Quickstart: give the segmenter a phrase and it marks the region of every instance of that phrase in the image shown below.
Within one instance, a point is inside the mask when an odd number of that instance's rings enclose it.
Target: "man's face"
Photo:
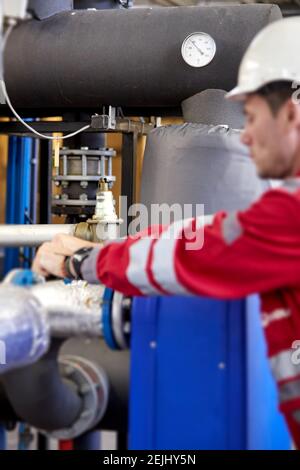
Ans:
[[[263,178],[281,179],[295,175],[300,168],[296,168],[299,158],[299,129],[298,116],[293,116],[293,110],[297,114],[296,106],[290,100],[282,105],[276,115],[273,114],[269,105],[265,99],[258,95],[254,94],[248,96],[245,101],[244,110],[246,118],[245,129],[241,139],[243,143],[249,147],[250,153],[256,166],[258,174]]]

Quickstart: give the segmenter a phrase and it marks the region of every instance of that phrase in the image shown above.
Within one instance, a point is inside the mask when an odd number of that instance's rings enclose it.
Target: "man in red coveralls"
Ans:
[[[300,449],[300,364],[293,360],[293,342],[300,338],[300,110],[297,87],[300,82],[300,56],[298,47],[300,35],[300,17],[292,17],[273,23],[262,30],[251,43],[241,62],[237,87],[229,93],[228,98],[243,100],[246,119],[242,140],[249,148],[260,177],[284,180],[283,186],[268,191],[246,211],[233,213],[218,212],[210,224],[199,228],[198,220],[191,219],[165,227],[152,227],[136,236],[113,242],[101,247],[65,235],[57,236],[51,243],[45,243],[39,250],[33,265],[34,270],[45,275],[52,274],[62,277],[66,275],[66,267],[73,277],[101,283],[125,294],[134,296],[143,295],[199,294],[222,299],[233,299],[259,292],[261,299],[262,321],[268,348],[268,355],[273,374],[277,383],[280,408],[284,414],[296,446]],[[195,249],[188,249],[193,238],[197,239],[201,230],[204,235],[204,244]]]

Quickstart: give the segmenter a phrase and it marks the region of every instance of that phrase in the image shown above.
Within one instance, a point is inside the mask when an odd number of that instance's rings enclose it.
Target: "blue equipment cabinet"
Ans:
[[[150,449],[155,450],[176,449],[290,449],[290,439],[282,417],[277,410],[275,385],[271,376],[266,357],[264,340],[259,318],[258,298],[254,296],[244,300],[224,301],[198,297],[159,297],[134,299],[132,319],[129,445],[131,449]]]

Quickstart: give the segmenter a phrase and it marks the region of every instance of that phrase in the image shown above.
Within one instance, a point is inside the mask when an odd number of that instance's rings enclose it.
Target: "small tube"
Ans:
[[[63,176],[68,176],[68,164],[67,155],[63,155]]]
[[[82,155],[82,176],[86,177],[87,175],[87,159],[86,155]]]
[[[108,176],[112,176],[112,157],[108,157]]]
[[[106,160],[105,156],[101,156],[101,177],[104,178],[102,177],[106,176]]]

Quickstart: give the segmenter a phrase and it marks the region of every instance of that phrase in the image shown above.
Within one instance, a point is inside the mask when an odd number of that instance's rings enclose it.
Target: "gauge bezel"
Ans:
[[[217,48],[216,47],[216,43],[214,39],[211,35],[207,33],[202,31],[197,31],[199,32],[194,32],[189,34],[183,41],[181,48],[181,54],[183,59],[186,64],[192,67],[197,68],[201,68],[206,66],[210,64],[214,58],[215,57]],[[209,60],[204,64],[197,65],[193,63],[189,62],[189,59],[185,57],[185,52],[184,54],[186,44],[191,37],[196,36],[196,35],[200,35],[205,36],[211,41],[214,47]]]

